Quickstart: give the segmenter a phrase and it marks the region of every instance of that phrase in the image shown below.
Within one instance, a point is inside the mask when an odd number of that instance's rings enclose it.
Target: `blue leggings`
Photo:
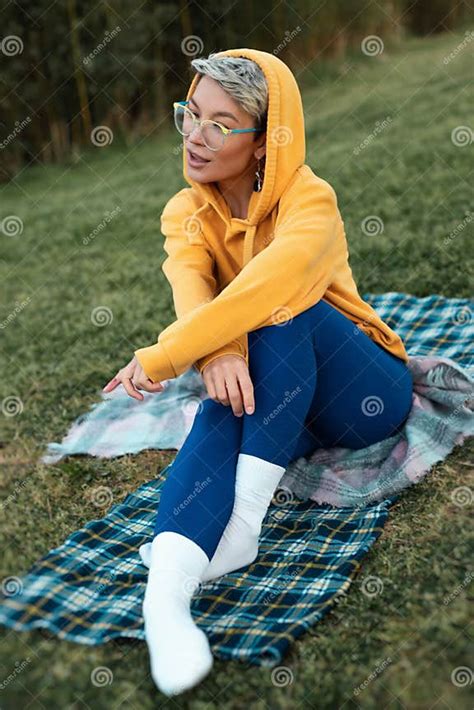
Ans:
[[[325,301],[321,301],[284,323],[262,327],[248,333],[249,373],[254,387],[255,409],[253,414],[234,415],[231,407],[207,398],[201,402],[189,433],[171,465],[162,489],[154,532],[175,531],[195,541],[211,559],[232,513],[238,453],[250,454],[287,468],[290,462],[302,456],[308,456],[318,448],[337,446],[360,449],[393,435],[402,428],[412,405],[412,375],[405,362],[379,345],[340,312]]]

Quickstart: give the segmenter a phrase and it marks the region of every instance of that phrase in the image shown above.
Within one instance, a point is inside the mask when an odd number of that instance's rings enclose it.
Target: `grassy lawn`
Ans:
[[[100,389],[132,357],[134,348],[154,343],[159,332],[174,319],[171,292],[160,267],[164,255],[158,217],[167,199],[184,185],[178,136],[171,132],[130,146],[93,147],[62,166],[30,167],[2,190],[0,219],[12,214],[22,219],[22,234],[2,236],[1,278],[3,286],[2,339],[5,358],[2,397],[18,396],[23,411],[15,416],[3,416],[2,480],[4,551],[0,576],[21,575],[41,556],[90,519],[100,517],[91,497],[95,487],[105,483],[113,490],[114,505],[172,460],[174,453],[150,451],[109,461],[77,456],[48,466],[37,463],[48,441],[60,441],[72,422],[100,398]],[[1,682],[27,657],[26,668],[0,691],[1,708],[195,708],[358,708],[472,708],[460,668],[468,666],[469,620],[467,605],[469,570],[468,506],[455,505],[451,493],[461,485],[472,485],[472,439],[435,467],[426,480],[404,493],[346,595],[322,621],[294,645],[282,664],[291,670],[292,682],[280,688],[272,679],[272,670],[217,660],[209,677],[196,689],[171,701],[158,693],[149,674],[146,644],[129,641],[90,648],[35,633],[13,632],[2,628]],[[464,31],[421,40],[406,39],[377,58],[352,55],[343,65],[309,66],[298,79],[302,87],[307,125],[307,164],[335,187],[346,229],[353,271],[360,293],[402,291],[417,295],[469,296],[473,265],[468,259],[468,227],[459,229],[472,204],[471,153],[454,129],[472,125],[472,102],[467,87],[472,75],[472,50],[467,46],[446,64],[442,60],[465,39]],[[89,676],[98,665],[113,670],[113,684],[96,688]],[[364,580],[373,575],[382,580],[382,592],[373,598],[364,593]],[[376,216],[384,228],[379,234],[363,228],[365,218]],[[105,307],[107,324],[100,326],[100,309]]]

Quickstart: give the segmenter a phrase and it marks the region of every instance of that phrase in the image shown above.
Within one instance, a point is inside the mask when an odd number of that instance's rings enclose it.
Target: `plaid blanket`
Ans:
[[[363,294],[365,298],[388,324],[402,336],[410,357],[409,366],[413,375],[414,387],[413,406],[403,430],[390,438],[359,450],[336,447],[316,451],[312,456],[291,462],[279,485],[297,498],[344,507],[358,506],[380,501],[417,482],[428,473],[434,464],[444,459],[455,446],[474,433],[474,423],[472,414],[473,382],[471,362],[474,327],[472,304],[468,299],[448,299],[438,295],[420,298],[401,293],[390,292],[382,295]],[[50,444],[42,462],[53,463],[67,455],[86,454],[102,457],[112,457],[148,449],[179,449],[189,433],[198,405],[207,395],[201,376],[191,368],[177,378],[165,381],[165,391],[156,395],[144,392],[144,400],[140,402],[128,396],[121,386],[105,396],[75,422],[62,442]]]
[[[405,340],[416,380],[413,413],[398,436],[356,452],[340,448],[321,450],[309,459],[300,459],[287,470],[280,485],[296,495],[276,495],[263,525],[259,557],[250,567],[202,585],[192,602],[192,615],[209,637],[213,653],[218,657],[238,659],[261,665],[275,666],[281,661],[290,643],[320,619],[348,589],[364,557],[382,531],[389,509],[398,497],[392,493],[411,484],[473,432],[472,401],[473,385],[468,354],[472,338],[472,309],[467,299],[421,298],[391,293],[374,297],[363,296]],[[41,628],[66,639],[91,646],[119,637],[144,639],[141,610],[147,572],[138,555],[139,546],[152,540],[153,526],[167,467],[157,477],[127,496],[123,503],[113,506],[104,518],[91,521],[35,563],[23,577],[12,576],[3,580],[0,624],[19,630]],[[107,457],[145,448],[179,448],[189,431],[198,403],[204,396],[197,373],[190,371],[169,382],[165,392],[139,403],[123,394],[110,397],[76,423],[75,436],[55,449],[56,460],[69,453],[90,453]],[[375,594],[376,578],[368,577],[361,581],[367,594]],[[124,442],[123,428],[126,419],[128,429],[141,436]],[[376,499],[390,490],[392,494],[380,501]]]
[[[215,657],[238,659],[258,665],[274,666],[281,660],[291,642],[314,624],[347,589],[363,557],[382,531],[391,500],[358,511],[320,506],[313,503],[292,501],[272,506],[263,525],[259,558],[243,571],[232,573],[202,585],[193,598],[191,609],[193,618],[208,636]],[[3,580],[3,599],[0,608],[0,623],[16,630],[44,629],[64,639],[83,644],[96,645],[121,637],[145,640],[141,610],[148,570],[140,562],[138,551],[140,544],[151,539],[158,500],[168,465],[157,479],[146,483],[109,511],[103,519],[92,520],[36,563],[24,577],[10,577]],[[372,595],[377,582],[369,576],[361,582]]]

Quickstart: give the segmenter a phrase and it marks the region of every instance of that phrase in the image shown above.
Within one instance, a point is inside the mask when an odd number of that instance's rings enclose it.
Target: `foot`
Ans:
[[[254,562],[258,555],[260,530],[253,528],[234,511],[226,527],[215,552],[209,564],[202,574],[202,581],[207,582],[247,566]]]
[[[223,575],[240,569],[253,563],[257,557],[259,548],[258,541],[259,536],[249,530],[244,525],[239,525],[235,517],[231,517],[220,540],[217,548],[208,566],[202,574],[202,581],[205,582],[216,579]],[[150,553],[151,543],[145,543],[138,548],[141,559],[146,568],[150,566]]]
[[[209,563],[209,559],[205,552],[193,540],[173,532],[162,532],[155,537],[150,547],[150,566],[142,608],[146,641],[149,650],[151,674],[156,685],[167,696],[177,695],[193,687],[207,675],[214,663],[207,636],[193,621],[190,608],[191,598],[202,580],[202,573]]]
[[[143,614],[146,640],[149,652],[151,676],[159,690],[169,697],[182,693],[198,684],[212,670],[213,658],[207,637],[203,631],[199,629],[188,614],[183,614],[183,610],[173,603],[163,604],[158,600],[150,599],[143,604]]]

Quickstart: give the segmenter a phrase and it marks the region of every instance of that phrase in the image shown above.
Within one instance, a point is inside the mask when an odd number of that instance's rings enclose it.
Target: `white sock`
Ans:
[[[214,662],[206,635],[193,621],[190,609],[191,598],[202,580],[202,574],[208,565],[209,559],[204,550],[189,538],[174,532],[167,531],[157,534],[150,546],[150,567],[143,605],[143,612],[146,641],[149,648],[151,672],[154,682],[163,693],[170,696],[183,692],[200,682],[209,672]]]
[[[235,500],[232,514],[211,560],[201,577],[203,582],[213,579],[252,563],[258,555],[258,543],[262,524],[276,489],[286,469],[256,456],[240,453],[238,459],[236,473]],[[146,567],[150,564],[150,542],[140,546],[139,553]]]
[[[263,521],[267,512],[275,491],[286,469],[281,466],[252,455],[239,453],[236,472],[235,499],[233,511],[216,550],[209,564],[203,573],[202,580],[205,582],[241,568],[250,564],[255,560],[258,554],[258,544]]]

